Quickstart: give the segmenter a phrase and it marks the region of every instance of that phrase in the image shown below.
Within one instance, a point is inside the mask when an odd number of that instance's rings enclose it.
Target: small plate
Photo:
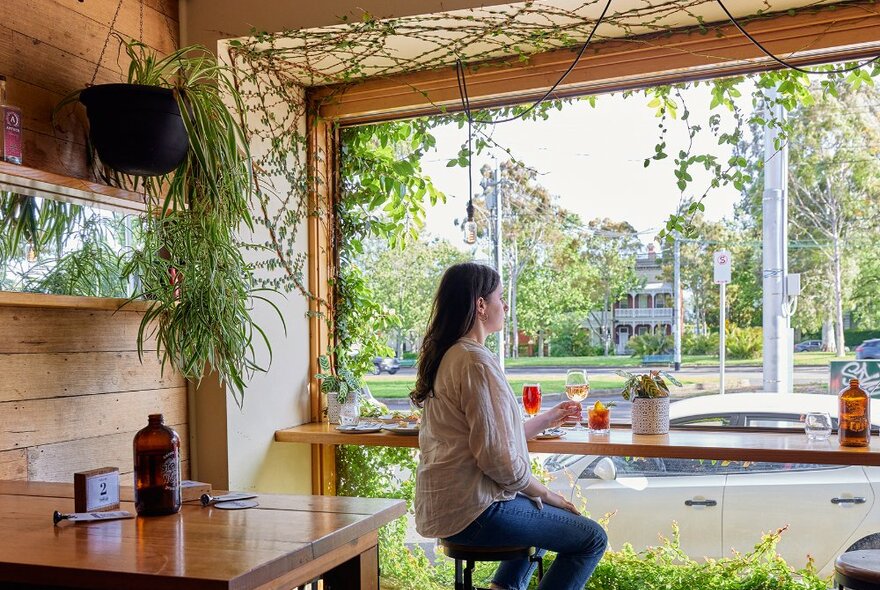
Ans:
[[[383,429],[389,432],[397,434],[408,435],[418,435],[419,431],[418,425],[412,425],[404,427],[397,425],[388,425],[383,427]]]
[[[554,439],[563,437],[566,433],[560,428],[552,428],[544,431],[538,434],[535,438],[540,440],[549,439]]]
[[[233,510],[253,508],[259,506],[258,502],[251,500],[236,500],[232,501],[222,502],[213,505],[214,508],[226,510]]]
[[[378,419],[382,422],[386,424],[397,424],[400,422],[405,422],[413,424],[417,423],[420,417],[414,416],[406,415],[395,417],[394,414],[387,414],[381,415]]]
[[[335,430],[345,433],[352,433],[356,434],[367,433],[374,433],[379,432],[383,429],[383,424],[371,423],[363,423],[352,426],[337,426]]]

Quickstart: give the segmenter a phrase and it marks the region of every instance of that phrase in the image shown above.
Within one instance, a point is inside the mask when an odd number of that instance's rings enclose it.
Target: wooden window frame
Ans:
[[[338,252],[331,228],[337,227],[333,214],[339,191],[340,127],[462,111],[454,66],[446,68],[367,79],[354,84],[307,88],[308,167],[311,173],[310,209],[322,213],[309,219],[309,283],[313,294],[331,302],[333,293],[327,282],[338,266]],[[694,28],[595,43],[555,92],[552,98],[565,98],[780,69],[780,65],[768,58],[731,24],[721,23],[702,29]],[[777,56],[796,54],[787,61],[799,65],[868,58],[880,54],[880,4],[852,2],[830,8],[806,9],[792,16],[784,12],[747,23],[747,30]],[[478,109],[530,102],[541,96],[572,62],[573,49],[561,49],[535,55],[523,63],[517,56],[483,63],[477,71],[467,71],[469,97],[472,108]],[[335,493],[334,446],[315,444],[312,453],[313,490],[317,493]],[[317,356],[327,349],[331,337],[323,320],[313,318],[310,325],[310,374],[317,373]],[[312,422],[321,422],[320,385],[312,378],[310,396]]]

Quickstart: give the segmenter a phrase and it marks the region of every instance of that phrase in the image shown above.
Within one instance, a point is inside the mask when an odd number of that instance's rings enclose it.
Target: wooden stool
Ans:
[[[853,590],[880,590],[880,550],[858,550],[844,553],[838,557],[835,563],[835,580],[840,590],[846,589]]]
[[[441,539],[439,543],[445,554],[455,560],[455,590],[486,590],[473,587],[472,576],[475,562],[492,561],[506,561],[527,558],[531,562],[537,563],[539,582],[543,576],[543,565],[542,558],[537,555],[535,547],[476,547],[451,543]]]

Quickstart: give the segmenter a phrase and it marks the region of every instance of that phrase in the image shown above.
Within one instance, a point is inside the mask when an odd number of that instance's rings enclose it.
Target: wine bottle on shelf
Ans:
[[[5,76],[0,75],[0,126],[2,126],[2,133],[0,133],[0,160],[15,164],[22,164],[22,114],[20,108],[10,105],[8,101]]]
[[[839,407],[838,416],[838,433],[840,445],[850,447],[866,447],[870,445],[870,398],[865,390],[860,387],[858,379],[851,379],[849,388],[842,390],[838,396]]]
[[[135,507],[138,514],[143,516],[152,515],[173,514],[178,512],[181,506],[180,467],[180,438],[174,430],[164,425],[164,418],[162,414],[150,414],[148,425],[136,434],[133,442],[134,452]]]

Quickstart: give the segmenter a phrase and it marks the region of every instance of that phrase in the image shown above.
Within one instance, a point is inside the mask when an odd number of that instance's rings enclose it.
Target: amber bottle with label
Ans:
[[[150,414],[148,425],[136,434],[133,445],[134,449],[135,502],[136,511],[140,515],[154,515],[173,514],[179,511],[181,506],[180,471],[180,439],[175,431],[164,425],[163,414]]]
[[[852,447],[867,447],[870,443],[870,398],[865,390],[860,387],[858,379],[851,379],[849,388],[843,390],[839,393],[838,432],[840,445]]]

